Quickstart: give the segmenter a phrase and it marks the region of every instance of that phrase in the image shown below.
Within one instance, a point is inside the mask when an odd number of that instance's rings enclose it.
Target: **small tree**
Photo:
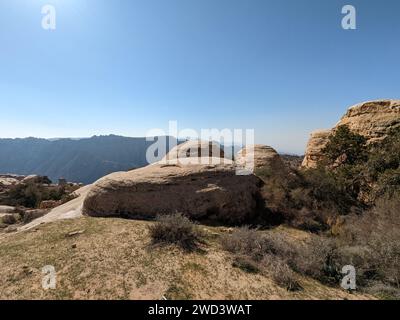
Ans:
[[[322,151],[324,153],[331,164],[341,158],[341,164],[348,164],[352,165],[358,163],[363,162],[367,160],[367,155],[366,138],[358,134],[351,131],[347,125],[342,125],[335,130],[334,134],[329,137],[329,141],[326,146]]]

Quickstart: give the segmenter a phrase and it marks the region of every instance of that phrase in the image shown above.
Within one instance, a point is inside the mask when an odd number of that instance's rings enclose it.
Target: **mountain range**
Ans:
[[[34,174],[48,176],[52,181],[56,181],[61,177],[73,182],[80,182],[86,184],[92,183],[101,177],[115,171],[124,171],[135,168],[146,166],[148,163],[146,159],[146,151],[149,146],[155,142],[146,140],[146,138],[135,138],[112,135],[107,136],[94,136],[90,138],[72,139],[42,139],[38,138],[8,139],[0,139],[0,172],[24,175],[29,175]]]

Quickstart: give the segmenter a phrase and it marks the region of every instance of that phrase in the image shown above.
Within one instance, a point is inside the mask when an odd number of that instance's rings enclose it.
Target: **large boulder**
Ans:
[[[0,185],[5,186],[11,186],[17,184],[24,178],[23,176],[11,175],[0,175]]]
[[[171,151],[166,155],[162,161],[179,159],[192,158],[198,159],[201,158],[224,158],[224,151],[218,143],[210,141],[194,140],[190,140],[178,145],[171,149]]]
[[[16,211],[16,208],[12,206],[0,205],[0,213],[4,214],[8,214],[13,213]]]
[[[254,170],[256,171],[261,169],[274,170],[278,170],[283,168],[284,164],[279,154],[273,148],[266,145],[251,145],[242,149],[237,153],[236,158],[236,163],[238,167],[244,167],[249,165],[254,164]]]
[[[316,167],[318,161],[324,158],[322,150],[326,145],[329,137],[339,126],[346,125],[354,132],[363,136],[367,139],[367,143],[374,143],[383,140],[391,130],[400,127],[400,100],[379,100],[375,101],[371,101],[358,104],[349,108],[345,115],[341,119],[332,130],[318,131],[312,134],[308,144],[304,160],[302,166],[308,168]]]
[[[141,218],[150,219],[159,215],[180,212],[195,220],[221,222],[231,224],[239,224],[247,221],[254,216],[258,203],[261,180],[253,175],[245,176],[237,176],[234,164],[204,165],[179,162],[166,164],[158,163],[139,169],[127,172],[115,173],[102,178],[94,184],[84,201],[83,210],[84,215],[101,217],[118,216],[129,218]]]

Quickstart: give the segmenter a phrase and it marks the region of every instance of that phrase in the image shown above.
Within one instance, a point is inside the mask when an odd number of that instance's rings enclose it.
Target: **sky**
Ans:
[[[303,154],[310,134],[313,130],[332,127],[350,106],[363,101],[387,98],[400,99],[400,23],[400,0],[126,0],[0,0],[0,137],[85,137],[110,134],[130,136],[144,136],[153,128],[168,129],[169,121],[177,121],[179,129],[255,129],[255,143],[267,144],[282,152]],[[356,8],[357,30],[342,29],[342,7],[348,3]],[[42,29],[42,7],[50,3],[56,10],[56,30]]]

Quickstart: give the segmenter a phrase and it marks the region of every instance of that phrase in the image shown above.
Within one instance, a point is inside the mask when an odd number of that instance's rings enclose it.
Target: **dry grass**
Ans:
[[[187,253],[173,246],[166,246],[158,248],[149,247],[151,240],[148,229],[154,222],[135,221],[84,217],[77,219],[60,221],[43,225],[28,232],[0,236],[0,299],[160,299],[164,296],[169,299],[346,299],[371,298],[368,296],[350,295],[341,290],[327,287],[311,279],[302,277],[299,280],[304,290],[297,292],[290,292],[276,284],[269,275],[250,274],[232,266],[232,257],[220,249],[218,238],[229,231],[223,228],[200,227],[207,233],[207,253]],[[53,265],[57,272],[57,289],[45,291],[41,286],[42,275],[41,270],[44,265]],[[77,230],[85,232],[72,236],[67,236]]]

